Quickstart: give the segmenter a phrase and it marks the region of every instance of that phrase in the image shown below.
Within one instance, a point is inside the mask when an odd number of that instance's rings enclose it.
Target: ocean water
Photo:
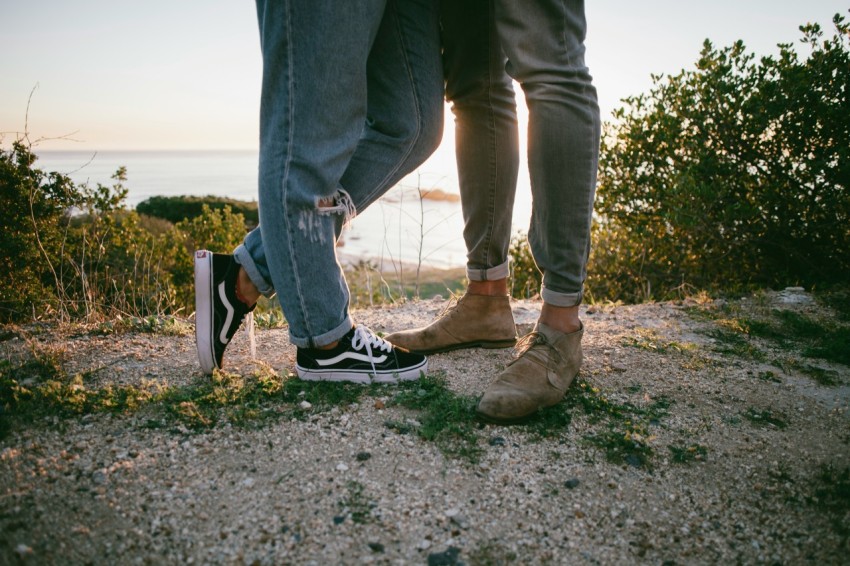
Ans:
[[[463,221],[459,202],[420,200],[415,186],[420,183],[425,189],[432,188],[431,179],[437,179],[444,191],[457,193],[456,178],[452,164],[442,165],[446,171],[429,171],[427,175],[412,174],[366,210],[361,211],[344,233],[339,251],[341,261],[355,262],[360,259],[372,261],[385,269],[392,269],[394,262],[416,263],[441,268],[464,267],[467,253],[462,238]],[[111,177],[120,166],[127,167],[128,206],[133,207],[150,196],[204,195],[223,196],[249,201],[257,199],[257,179],[258,155],[256,151],[106,151],[102,152],[68,151],[38,151],[37,168],[68,174],[75,182],[108,185],[113,183]],[[515,228],[526,229],[530,202],[519,192],[517,198],[517,207],[514,213]]]

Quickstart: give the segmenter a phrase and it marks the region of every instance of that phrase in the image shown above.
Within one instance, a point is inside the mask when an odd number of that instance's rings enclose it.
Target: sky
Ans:
[[[6,144],[27,127],[31,139],[64,137],[74,139],[46,139],[39,148],[87,151],[161,149],[257,149],[259,92],[261,66],[254,3],[246,0],[0,0],[0,128]],[[649,90],[651,73],[673,74],[696,63],[704,38],[720,47],[742,39],[749,50],[763,56],[777,53],[776,43],[798,41],[800,24],[816,20],[830,32],[834,13],[848,14],[849,0],[716,0],[709,2],[674,0],[588,0],[587,62],[599,93],[603,119],[607,119],[623,98]],[[449,159],[453,142],[451,115],[447,113],[447,134],[436,159]],[[34,88],[27,117],[27,102]]]

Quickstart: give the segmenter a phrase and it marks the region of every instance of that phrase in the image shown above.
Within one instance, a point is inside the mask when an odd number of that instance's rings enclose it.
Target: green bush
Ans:
[[[53,316],[65,320],[100,320],[120,314],[141,317],[193,311],[193,251],[201,247],[219,251],[231,251],[245,236],[245,218],[226,206],[216,210],[202,204],[199,215],[176,225],[126,209],[126,171],[123,167],[115,173],[112,186],[75,184],[68,177],[55,173],[46,173],[35,167],[36,157],[25,143],[15,142],[9,150],[0,149],[0,219],[4,228],[0,233],[0,265],[7,275],[0,285],[0,324]]]
[[[835,36],[825,39],[818,25],[802,25],[803,41],[810,51],[802,61],[790,44],[779,45],[779,56],[755,59],[740,42],[718,51],[707,40],[695,69],[665,78],[656,76],[650,93],[625,99],[627,106],[615,112],[616,122],[607,125],[601,149],[594,249],[589,281],[596,297],[631,301],[670,296],[685,283],[702,289],[731,290],[755,286],[820,285],[850,281],[850,110],[850,28],[839,15],[834,16]]]
[[[153,196],[143,201],[135,207],[138,213],[167,220],[173,223],[177,223],[187,219],[193,219],[203,214],[204,207],[214,210],[222,210],[227,206],[234,212],[243,216],[246,225],[249,229],[257,226],[259,222],[257,203],[222,197],[208,196],[199,197],[191,196]]]
[[[246,235],[245,218],[239,213],[234,213],[228,205],[218,210],[203,204],[199,216],[177,223],[174,232],[169,236],[176,248],[171,274],[177,291],[177,304],[189,312],[194,311],[194,273],[193,254],[196,249],[208,249],[216,252],[231,253],[242,241]]]
[[[40,315],[46,312],[55,312],[59,307],[56,289],[60,287],[61,267],[60,257],[67,230],[69,209],[83,205],[86,196],[67,177],[56,173],[46,173],[33,167],[36,158],[23,143],[15,141],[10,150],[0,151],[0,251],[0,267],[4,274],[0,288],[0,323]]]
[[[533,258],[525,233],[519,232],[511,239],[509,250],[510,261],[509,290],[512,297],[525,299],[533,297],[539,294],[542,283],[542,275]]]

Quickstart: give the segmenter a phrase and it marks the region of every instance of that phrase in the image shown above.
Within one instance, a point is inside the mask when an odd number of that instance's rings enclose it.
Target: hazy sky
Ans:
[[[6,145],[23,128],[27,99],[36,83],[29,116],[30,137],[52,137],[71,133],[80,142],[48,141],[41,148],[93,150],[124,149],[256,149],[260,60],[254,3],[247,0],[0,0],[0,132],[5,132]],[[588,24],[587,57],[606,119],[622,97],[648,90],[651,73],[674,73],[695,63],[705,37],[722,47],[742,38],[749,49],[761,55],[776,53],[776,43],[798,41],[800,23],[817,20],[830,32],[833,13],[848,14],[849,0],[717,0],[710,2],[663,0],[588,0],[587,5]]]

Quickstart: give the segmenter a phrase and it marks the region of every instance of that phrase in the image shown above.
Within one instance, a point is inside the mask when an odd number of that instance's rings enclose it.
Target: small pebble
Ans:
[[[370,549],[374,552],[379,553],[383,553],[385,549],[384,545],[378,542],[369,542],[368,545]]]
[[[438,553],[431,553],[428,557],[428,566],[455,566],[461,563],[458,560],[460,550],[454,547],[449,547],[446,551]]]
[[[15,552],[19,557],[23,558],[33,554],[33,549],[25,544],[18,544],[15,548]]]

